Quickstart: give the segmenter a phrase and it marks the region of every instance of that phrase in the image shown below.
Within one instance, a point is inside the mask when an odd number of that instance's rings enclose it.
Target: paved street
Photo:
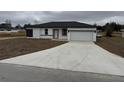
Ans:
[[[21,82],[32,82],[36,81],[35,82],[39,81],[44,82],[84,82],[82,81],[86,82],[90,82],[88,81],[94,82],[92,81],[96,82],[103,81],[103,82],[108,81],[112,82],[112,81],[116,82],[114,81],[124,81],[124,77],[116,76],[107,75],[101,74],[90,73],[80,72],[73,71],[61,70],[52,69],[42,68],[27,66],[18,65],[8,64],[0,63],[0,82],[18,82],[16,81]]]

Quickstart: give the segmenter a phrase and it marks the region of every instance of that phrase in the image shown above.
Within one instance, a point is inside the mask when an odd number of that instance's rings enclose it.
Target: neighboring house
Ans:
[[[38,38],[49,39],[56,39],[65,40],[72,41],[76,40],[81,41],[96,41],[96,28],[91,25],[83,23],[73,21],[69,22],[64,21],[66,22],[51,22],[40,24],[33,25],[29,25],[25,28],[27,28],[26,31],[28,37]]]
[[[124,29],[121,29],[122,34],[122,38],[124,38]]]

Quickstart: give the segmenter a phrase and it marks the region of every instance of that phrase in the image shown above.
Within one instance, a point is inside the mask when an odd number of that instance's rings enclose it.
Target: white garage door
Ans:
[[[70,40],[73,41],[93,41],[93,32],[89,32],[79,31],[70,31]]]

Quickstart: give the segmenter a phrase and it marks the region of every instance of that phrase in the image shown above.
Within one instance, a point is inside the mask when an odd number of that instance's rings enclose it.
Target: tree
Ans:
[[[101,30],[102,31],[103,30],[103,26],[98,25],[97,28],[97,30]]]
[[[112,34],[114,30],[112,25],[108,23],[107,23],[105,28],[106,34],[106,36],[111,37],[112,37]]]
[[[7,19],[5,21],[6,24],[11,24],[11,20]]]
[[[92,25],[95,27],[97,27],[97,24],[95,23]]]
[[[17,29],[21,29],[23,27],[19,24],[16,26],[14,27]]]
[[[27,28],[27,27],[31,26],[30,22],[29,24],[24,24],[23,28]]]
[[[108,24],[113,28],[113,31],[120,31],[121,27],[121,25],[116,23],[117,22],[112,22]]]
[[[4,24],[6,25],[6,28],[9,32],[11,29],[11,20],[6,19]]]
[[[95,27],[96,25],[97,29],[97,30],[106,31],[108,28],[109,25],[113,31],[111,32],[115,31],[119,32],[123,27],[124,29],[124,25],[122,25],[118,23],[114,22],[109,22],[111,23],[106,23],[106,24],[102,26],[94,24]]]

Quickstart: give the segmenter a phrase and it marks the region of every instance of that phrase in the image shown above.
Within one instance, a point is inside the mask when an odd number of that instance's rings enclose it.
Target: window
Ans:
[[[67,29],[62,29],[62,36],[67,36]]]
[[[45,35],[48,35],[48,29],[45,29]]]

